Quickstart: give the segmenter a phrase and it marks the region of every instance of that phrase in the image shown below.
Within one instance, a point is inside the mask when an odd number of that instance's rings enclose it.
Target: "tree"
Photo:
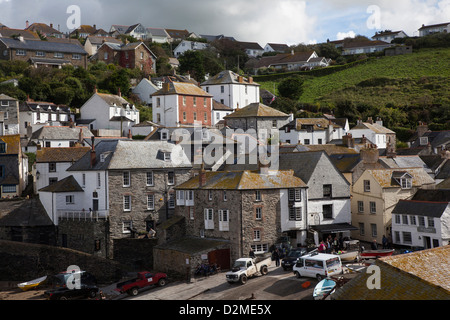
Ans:
[[[205,78],[205,71],[203,63],[203,57],[201,51],[196,51],[188,50],[181,56],[179,58],[180,65],[179,68],[180,73],[188,73],[195,79],[199,82],[203,82]]]
[[[281,96],[293,100],[297,100],[299,99],[303,92],[303,83],[304,81],[302,77],[298,76],[291,76],[281,81],[278,86],[278,91]]]

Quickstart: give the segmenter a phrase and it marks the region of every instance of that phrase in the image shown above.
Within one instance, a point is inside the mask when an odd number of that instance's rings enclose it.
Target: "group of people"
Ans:
[[[337,252],[340,250],[344,249],[344,241],[341,235],[338,240],[337,236],[332,237],[331,233],[326,239],[321,241],[318,248],[318,252],[323,253],[328,253]]]

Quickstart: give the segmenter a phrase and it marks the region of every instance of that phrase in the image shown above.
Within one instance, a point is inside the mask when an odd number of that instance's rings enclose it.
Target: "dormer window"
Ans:
[[[419,142],[421,146],[429,144],[428,143],[428,137],[420,137],[420,142]]]
[[[169,152],[164,152],[164,161],[170,161],[171,159],[171,153]]]
[[[402,189],[411,189],[412,187],[412,179],[408,177],[404,178],[403,177],[400,181],[400,182]]]
[[[399,184],[402,189],[411,189],[412,187],[412,177],[408,172],[402,171],[397,171],[393,173],[393,177],[398,184]]]

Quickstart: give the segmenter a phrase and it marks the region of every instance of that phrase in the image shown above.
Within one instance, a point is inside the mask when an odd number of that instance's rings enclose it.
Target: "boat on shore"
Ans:
[[[378,250],[364,250],[361,252],[360,253],[360,257],[363,259],[375,259],[381,257],[391,256],[393,254],[394,250],[395,249],[382,249]]]
[[[336,253],[340,258],[343,262],[355,261],[359,258],[358,257],[359,252],[355,250],[356,251],[340,251]]]
[[[24,291],[26,291],[36,287],[43,283],[47,278],[47,276],[43,276],[45,277],[40,277],[40,278],[18,284],[18,287]]]

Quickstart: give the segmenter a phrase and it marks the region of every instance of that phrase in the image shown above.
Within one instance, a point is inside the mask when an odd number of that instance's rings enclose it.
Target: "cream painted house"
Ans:
[[[352,232],[352,238],[370,242],[374,239],[381,244],[383,234],[387,237],[391,236],[392,220],[392,211],[399,200],[403,199],[410,200],[419,188],[434,188],[435,182],[427,173],[423,168],[397,168],[393,169],[381,169],[365,170],[359,178],[354,183],[352,189],[351,209],[352,215],[352,224],[360,229]]]

